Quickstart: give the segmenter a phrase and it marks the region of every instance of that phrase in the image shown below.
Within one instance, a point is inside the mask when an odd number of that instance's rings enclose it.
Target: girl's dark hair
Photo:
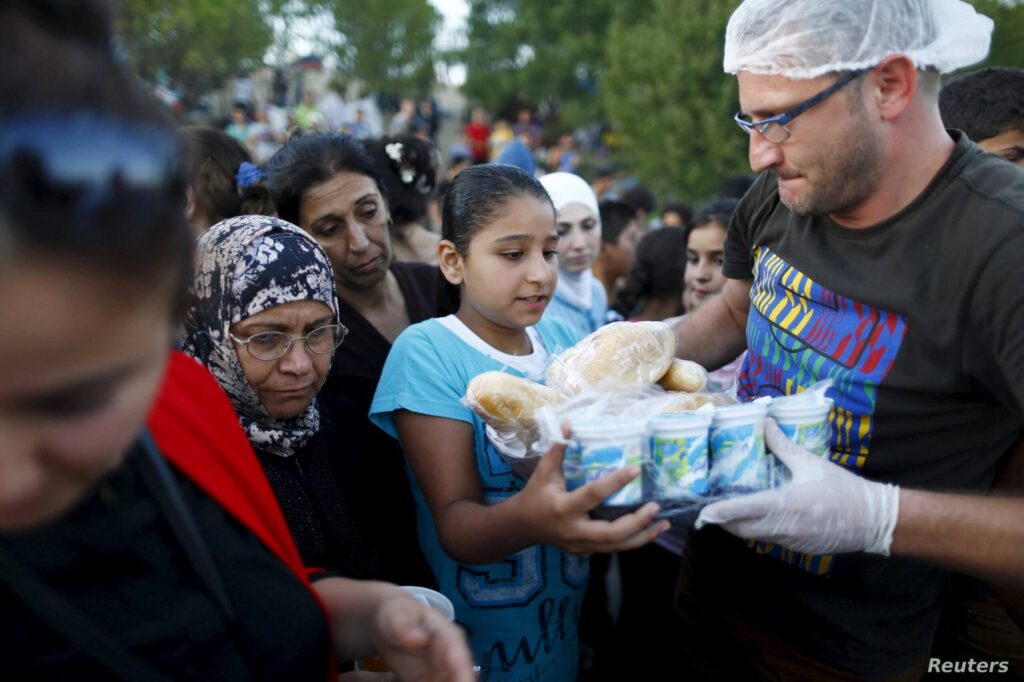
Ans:
[[[374,163],[364,147],[352,136],[334,133],[316,133],[293,137],[268,161],[268,186],[279,217],[295,224],[299,225],[299,211],[302,198],[310,188],[331,179],[340,172],[347,171],[367,176],[374,181],[382,195],[387,201],[387,192]]]
[[[727,228],[734,212],[739,203],[739,199],[733,198],[727,198],[714,201],[701,209],[693,220],[687,227],[687,242],[689,237],[689,233],[695,229],[716,222]]]
[[[487,163],[466,168],[455,177],[444,200],[442,211],[442,238],[453,243],[457,252],[464,255],[468,252],[469,244],[475,234],[484,229],[498,217],[509,200],[521,196],[533,197],[551,206],[553,216],[556,211],[549,195],[539,181],[530,174],[517,167],[506,164]],[[444,280],[453,309],[457,309],[459,301],[459,288]]]
[[[437,184],[438,166],[435,151],[430,143],[410,135],[400,135],[364,141],[364,145],[376,164],[379,174],[383,181],[391,216],[395,224],[400,225],[422,221],[427,211],[427,203]]]
[[[193,200],[201,213],[214,223],[232,217],[251,214],[274,215],[275,209],[265,182],[259,182],[240,188],[237,182],[237,174],[242,163],[251,163],[251,156],[240,142],[223,131],[205,126],[187,126],[179,130],[188,156]]]
[[[642,301],[648,298],[681,298],[685,268],[686,231],[680,227],[665,227],[648,233],[641,239],[636,250],[636,258],[625,285],[617,294],[612,307],[624,317],[631,316]]]
[[[98,0],[10,0],[0,5],[0,63],[5,64],[0,79],[0,176],[0,258],[8,258],[22,249],[69,260],[96,271],[147,282],[161,281],[169,272],[178,275],[177,303],[181,302],[190,277],[191,235],[184,216],[186,179],[179,142],[171,122],[154,97],[112,56],[108,5]]]

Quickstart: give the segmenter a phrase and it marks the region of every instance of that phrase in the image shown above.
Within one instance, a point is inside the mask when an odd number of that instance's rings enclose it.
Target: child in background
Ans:
[[[455,603],[457,621],[467,628],[473,654],[490,680],[530,680],[558,682],[576,679],[579,610],[588,570],[585,554],[644,545],[665,530],[668,522],[651,523],[658,507],[652,503],[614,522],[591,520],[586,512],[637,475],[639,468],[620,470],[569,494],[561,469],[563,448],[555,445],[542,459],[528,482],[517,478],[486,437],[485,425],[462,401],[469,380],[486,371],[499,370],[541,381],[550,357],[579,339],[560,319],[542,316],[556,285],[558,236],[553,205],[542,187],[532,176],[512,166],[485,164],[466,169],[456,177],[443,205],[443,239],[439,248],[441,272],[458,294],[457,314],[412,325],[397,340],[387,360],[371,410],[370,419],[401,441],[412,475],[421,542],[442,591]]]
[[[737,199],[724,199],[712,203],[700,211],[688,229],[686,244],[686,263],[685,286],[683,300],[685,311],[688,315],[700,307],[703,303],[720,294],[727,278],[722,273],[724,247],[729,221],[738,203]]]
[[[686,265],[682,300],[685,314],[691,314],[708,301],[719,295],[724,287],[726,279],[722,272],[723,256],[728,224],[740,200],[730,198],[715,201],[701,210],[687,230],[686,245]],[[709,373],[708,391],[727,391],[733,387],[737,373],[744,357],[745,352],[735,360],[720,368]],[[672,326],[684,318],[680,316],[664,321]]]
[[[559,241],[558,265],[559,269],[558,283],[548,313],[548,317],[556,317],[566,322],[580,338],[586,336],[606,323],[608,300],[603,284],[592,275],[591,268],[600,250],[602,232],[598,202],[592,188],[580,177],[572,173],[556,172],[544,176],[540,181],[550,197],[557,213],[557,226]]]
[[[598,255],[592,266],[593,275],[603,285],[608,300],[613,300],[618,289],[624,282],[635,262],[636,248],[641,236],[635,209],[624,202],[613,200],[604,200],[599,203],[602,234],[602,240]]]
[[[683,290],[683,281],[685,266],[686,231],[678,227],[666,227],[649,232],[643,236],[636,248],[635,260],[624,285],[618,292],[613,304],[614,311],[631,321],[646,321],[659,320],[678,315],[682,312],[681,297]]]

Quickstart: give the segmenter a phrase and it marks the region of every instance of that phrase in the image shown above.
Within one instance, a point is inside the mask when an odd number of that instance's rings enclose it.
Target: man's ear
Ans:
[[[442,239],[438,244],[437,249],[438,263],[442,273],[446,280],[451,284],[457,286],[461,285],[463,278],[463,256],[457,251],[454,243],[449,240]]]
[[[895,55],[885,59],[867,75],[875,104],[882,120],[895,120],[909,107],[915,96],[918,86],[918,73],[912,61],[904,55]]]

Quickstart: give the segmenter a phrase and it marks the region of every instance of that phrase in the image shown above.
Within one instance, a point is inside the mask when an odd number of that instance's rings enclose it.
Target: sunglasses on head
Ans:
[[[99,228],[113,220],[139,218],[139,210],[154,214],[167,207],[168,200],[180,204],[184,183],[179,142],[172,129],[124,120],[94,112],[37,112],[12,115],[0,114],[0,205],[17,219],[70,221],[70,226]]]

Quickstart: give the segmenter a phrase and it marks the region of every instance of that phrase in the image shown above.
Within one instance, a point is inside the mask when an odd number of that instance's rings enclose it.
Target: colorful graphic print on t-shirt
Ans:
[[[738,394],[741,400],[797,393],[823,379],[832,378],[834,404],[830,414],[832,460],[856,472],[863,467],[869,452],[878,387],[892,368],[907,329],[906,321],[902,316],[872,307],[835,293],[815,282],[763,245],[755,248],[754,278],[747,328],[749,351],[740,372]],[[814,573],[828,573],[832,557],[803,555],[768,544],[753,543],[757,551],[774,555]]]

